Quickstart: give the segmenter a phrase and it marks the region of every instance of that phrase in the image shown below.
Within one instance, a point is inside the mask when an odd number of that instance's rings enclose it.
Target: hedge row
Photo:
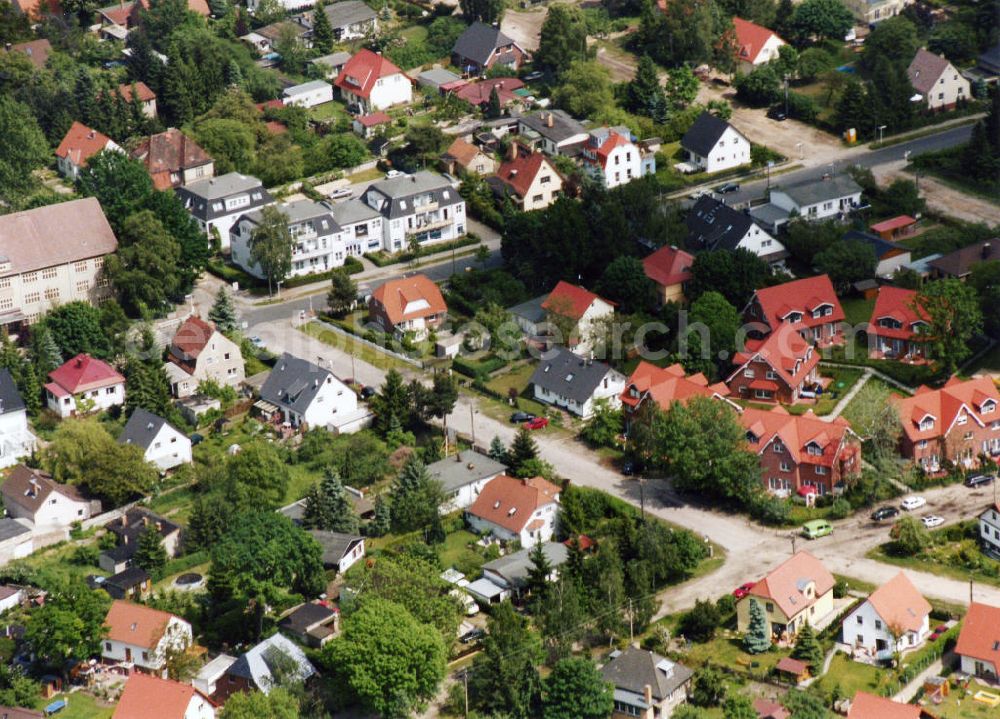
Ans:
[[[444,243],[421,248],[416,252],[408,250],[392,254],[382,251],[371,253],[365,253],[365,257],[379,268],[403,262],[407,262],[424,257],[442,253],[480,243],[482,239],[471,233],[464,237]]]
[[[494,356],[481,361],[469,360],[459,357],[455,357],[452,362],[452,366],[453,370],[473,379],[480,379],[484,381],[491,373],[500,369],[506,366],[506,361],[501,358]]]
[[[267,288],[267,281],[255,277],[233,265],[216,258],[208,261],[207,266],[208,271],[229,283],[238,282],[241,288]],[[348,257],[342,267],[332,269],[326,272],[290,277],[282,281],[282,286],[287,289],[294,288],[313,283],[329,280],[336,271],[343,269],[351,275],[364,271],[364,267],[361,261],[354,257]]]

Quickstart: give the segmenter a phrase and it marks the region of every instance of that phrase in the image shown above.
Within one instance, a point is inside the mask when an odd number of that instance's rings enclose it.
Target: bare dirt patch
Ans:
[[[920,193],[925,199],[930,210],[968,222],[979,223],[984,222],[991,225],[1000,224],[1000,206],[987,200],[966,194],[952,187],[946,185],[929,176],[921,175],[919,179]],[[880,185],[886,185],[899,178],[913,180],[914,176],[903,171],[905,160],[873,167],[873,172]]]
[[[501,30],[516,42],[526,51],[531,52],[538,50],[541,27],[547,15],[547,7],[542,6],[524,10],[518,10],[508,9],[504,14],[501,24]]]

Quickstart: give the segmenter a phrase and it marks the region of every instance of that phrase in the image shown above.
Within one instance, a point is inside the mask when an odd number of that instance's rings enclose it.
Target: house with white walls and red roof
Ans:
[[[768,28],[738,17],[732,18],[735,39],[736,57],[739,72],[744,74],[750,72],[757,67],[779,58],[780,47],[786,44],[778,35]]]
[[[398,67],[380,54],[367,49],[363,49],[358,52],[346,63],[334,82],[335,86],[339,88],[344,101],[351,105],[357,105],[361,113],[368,114],[397,105],[408,104],[412,99],[412,82]]]
[[[563,331],[573,324],[568,337],[557,337],[553,339],[572,348],[578,354],[586,354],[591,351],[593,344],[591,335],[598,323],[613,316],[616,304],[582,287],[560,280],[540,307],[547,313],[550,325]]]
[[[80,405],[85,404],[89,411],[106,410],[113,406],[125,404],[125,378],[108,364],[103,361],[81,353],[49,373],[49,382],[44,386],[48,408],[63,418],[74,415],[79,411],[83,411]]]
[[[655,172],[655,161],[644,163],[642,151],[632,140],[627,128],[605,128],[593,129],[589,134],[587,142],[582,146],[580,156],[584,169],[591,173],[607,190],[625,184],[646,174]]]

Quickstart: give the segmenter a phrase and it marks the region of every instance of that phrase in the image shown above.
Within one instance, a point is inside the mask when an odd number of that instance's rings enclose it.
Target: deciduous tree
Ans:
[[[28,107],[7,95],[1,95],[0,100],[0,133],[4,140],[0,149],[0,200],[16,207],[37,184],[33,172],[43,166],[48,160],[48,144],[35,118]]]
[[[224,485],[231,500],[239,506],[261,510],[274,509],[282,505],[286,495],[289,479],[288,468],[272,444],[260,440],[249,442],[242,446],[240,451],[227,459],[224,469]]]
[[[554,667],[552,673],[544,680],[543,707],[543,719],[607,719],[614,707],[613,685],[605,680],[592,661],[580,657],[560,660]]]
[[[843,38],[848,31],[853,25],[853,17],[849,9],[839,0],[805,0],[795,8],[791,21],[794,32],[801,38],[815,37],[819,40],[830,38]]]
[[[276,206],[272,205],[262,208],[260,221],[252,230],[249,244],[251,261],[258,266],[267,278],[270,293],[273,283],[283,280],[291,269],[291,261],[293,241],[288,225],[289,220],[287,215]]]
[[[815,256],[815,265],[820,272],[828,275],[838,293],[846,293],[855,282],[874,278],[878,260],[871,245],[855,240],[842,240],[833,244]]]
[[[925,284],[914,303],[922,308],[928,319],[928,324],[920,329],[921,340],[926,337],[933,356],[944,365],[948,374],[954,374],[961,363],[971,352],[968,343],[982,328],[982,314],[974,288],[956,279],[945,279]]]
[[[488,24],[492,24],[497,23],[501,20],[505,6],[502,0],[459,0],[459,5],[464,16],[471,21],[478,21]]]
[[[654,285],[645,272],[642,262],[631,255],[621,255],[609,264],[596,288],[598,293],[618,303],[621,312],[628,314],[646,310],[652,302],[654,293]]]
[[[237,692],[228,698],[219,715],[219,719],[299,719],[299,701],[286,689],[279,687],[271,690],[266,694],[260,691],[244,692]]]
[[[541,28],[539,47],[534,56],[535,65],[557,77],[567,71],[574,62],[586,60],[591,56],[586,44],[587,32],[586,20],[581,10],[575,6],[559,3],[551,6]]]
[[[740,248],[733,251],[711,251],[698,253],[692,266],[692,275],[688,295],[693,301],[702,294],[709,291],[716,291],[734,306],[743,307],[749,300],[755,289],[764,285],[772,272],[766,262],[752,252]]]

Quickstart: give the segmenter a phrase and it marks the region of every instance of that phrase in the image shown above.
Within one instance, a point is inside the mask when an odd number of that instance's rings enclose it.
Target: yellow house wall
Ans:
[[[771,602],[772,610],[767,611],[767,605],[770,600],[758,597],[746,597],[738,602],[737,609],[738,631],[746,632],[749,626],[750,599],[753,598],[760,603],[770,628],[773,623],[788,625],[794,623],[796,631],[807,619],[812,625],[833,611],[833,592],[831,590],[818,597],[816,602],[794,616],[788,619],[775,602]]]

